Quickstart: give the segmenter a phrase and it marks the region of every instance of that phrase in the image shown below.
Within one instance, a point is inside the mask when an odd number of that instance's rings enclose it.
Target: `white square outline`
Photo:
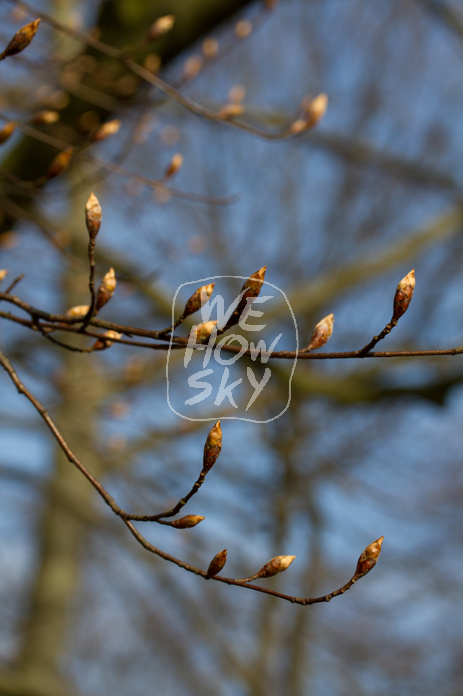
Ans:
[[[289,379],[289,387],[288,401],[284,409],[278,414],[272,418],[265,420],[257,420],[245,417],[235,416],[220,416],[220,420],[237,420],[260,424],[272,422],[284,414],[289,407],[291,400],[291,386],[293,377],[297,362],[297,353],[299,349],[299,338],[296,318],[287,296],[284,291],[277,286],[269,282],[264,280],[262,285],[266,284],[280,292],[287,304],[293,321],[296,338],[296,345],[295,350],[296,354]],[[171,327],[175,322],[175,305],[178,294],[183,287],[189,285],[200,287],[211,282],[219,279],[228,278],[247,280],[250,276],[221,275],[217,275],[193,281],[188,281],[180,285],[176,291],[172,303],[172,318]],[[171,333],[166,361],[167,402],[171,411],[182,418],[194,422],[210,422],[217,420],[217,416],[209,418],[191,418],[176,411],[170,402],[169,387],[169,359],[171,352],[173,341],[173,337]]]

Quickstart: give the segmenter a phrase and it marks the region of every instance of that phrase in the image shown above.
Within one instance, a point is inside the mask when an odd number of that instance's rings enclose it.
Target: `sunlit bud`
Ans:
[[[78,318],[83,318],[88,313],[89,309],[89,305],[80,305],[72,307],[65,312],[65,316],[69,317]]]
[[[198,288],[188,300],[186,304],[183,312],[181,317],[185,318],[199,310],[203,305],[205,305],[211,296],[215,285],[215,283],[212,283]]]
[[[203,470],[209,471],[215,463],[220,454],[222,447],[222,431],[219,419],[208,434],[204,448],[203,461]]]
[[[117,133],[120,128],[121,124],[120,120],[114,119],[103,124],[95,131],[91,137],[92,142],[98,142],[103,140]]]
[[[222,570],[225,565],[227,557],[227,551],[225,548],[224,550],[215,555],[210,564],[207,573],[207,577],[212,577],[218,574]]]
[[[31,119],[31,122],[37,125],[45,125],[52,124],[58,121],[61,115],[56,111],[48,110],[42,110],[35,113]]]
[[[52,179],[60,174],[68,167],[73,155],[74,151],[73,147],[69,147],[59,153],[52,161],[49,167],[46,175],[47,179]]]
[[[368,546],[359,557],[355,573],[356,576],[362,576],[368,573],[375,565],[379,557],[384,536],[382,536]]]
[[[113,345],[114,341],[120,339],[123,335],[113,330],[108,330],[103,334],[102,338],[98,339],[92,347],[92,351],[100,350],[104,350],[108,348]]]
[[[13,122],[9,122],[4,125],[0,130],[0,144],[2,144],[8,140],[16,129],[16,124]]]
[[[204,56],[209,59],[214,57],[217,55],[219,48],[219,44],[217,40],[208,36],[202,43],[202,48]]]
[[[185,79],[192,79],[196,77],[202,69],[203,65],[203,58],[199,55],[191,55],[186,61],[183,70],[183,75]]]
[[[306,110],[305,117],[306,115],[307,128],[312,128],[319,122],[326,112],[328,103],[328,98],[326,94],[322,93],[316,97],[307,105]]]
[[[96,307],[97,312],[110,300],[114,293],[117,283],[115,273],[113,268],[111,268],[104,276],[101,284],[97,292]]]
[[[171,526],[178,529],[185,529],[190,528],[195,526],[206,518],[202,516],[190,514],[178,519],[171,522]]]
[[[249,277],[245,282],[242,288],[242,291],[245,291],[245,297],[257,297],[261,291],[265,276],[267,266],[264,266],[256,272]]]
[[[183,157],[181,153],[176,153],[172,158],[170,163],[166,169],[164,176],[166,179],[171,177],[179,171],[182,166],[183,162]]]
[[[30,44],[36,33],[41,20],[38,19],[22,27],[13,37],[5,49],[0,55],[0,61],[7,57],[14,55],[22,51]]]
[[[264,578],[270,577],[286,570],[296,557],[283,555],[281,556],[276,556],[266,563],[258,573],[259,577]]]
[[[245,110],[244,106],[240,103],[226,103],[220,110],[218,115],[224,119],[237,117],[243,114]]]
[[[0,282],[4,280],[4,279],[8,273],[8,270],[6,269],[1,269],[0,272]]]
[[[151,42],[157,40],[173,28],[175,21],[175,17],[172,15],[166,15],[157,19],[151,26],[147,35],[147,40]]]
[[[394,297],[393,308],[393,315],[392,319],[396,321],[406,312],[413,296],[415,285],[415,272],[413,268],[399,283]]]
[[[249,36],[252,31],[253,27],[251,22],[247,20],[240,20],[235,26],[235,34],[238,38],[243,39]]]
[[[100,228],[102,211],[100,204],[96,196],[92,192],[88,200],[87,200],[85,208],[86,224],[90,239],[94,240],[97,235]]]
[[[306,130],[308,126],[307,125],[307,120],[303,119],[298,119],[292,123],[289,129],[291,133],[296,134],[297,134]]]
[[[207,343],[213,331],[217,324],[217,321],[210,321],[199,324],[194,328],[196,332],[196,343],[200,344]]]
[[[326,344],[331,336],[333,331],[334,315],[330,314],[324,318],[316,325],[309,344],[306,350],[309,351],[319,348]]]

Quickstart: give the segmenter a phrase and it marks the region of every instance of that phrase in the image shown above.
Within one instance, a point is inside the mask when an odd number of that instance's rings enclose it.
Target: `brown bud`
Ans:
[[[186,304],[183,312],[181,317],[185,318],[189,316],[199,310],[203,305],[207,303],[212,294],[215,283],[211,283],[211,284],[203,286],[197,289],[193,294],[188,300]]]
[[[317,323],[314,330],[309,344],[305,351],[313,350],[321,347],[327,343],[333,332],[334,315],[330,314]]]
[[[222,431],[219,419],[209,433],[206,440],[203,457],[203,471],[209,471],[215,463],[220,454],[222,446]]]
[[[258,574],[259,577],[264,578],[270,577],[275,575],[286,570],[296,557],[294,556],[281,555],[273,558],[262,567]]]
[[[175,21],[175,17],[172,15],[164,15],[166,16],[159,17],[151,26],[147,35],[147,41],[151,42],[157,40],[173,28]]]
[[[60,174],[68,167],[73,155],[74,151],[73,147],[69,147],[59,153],[52,161],[49,167],[46,175],[47,179],[52,179]]]
[[[65,316],[77,318],[77,317],[82,318],[88,313],[89,309],[89,305],[80,305],[72,307],[65,312]]]
[[[178,529],[185,529],[190,528],[195,526],[206,518],[199,515],[194,515],[190,514],[178,519],[171,522],[171,526]]]
[[[4,280],[4,279],[8,273],[8,270],[6,269],[1,269],[0,272],[0,282]]]
[[[92,134],[91,138],[92,142],[98,142],[104,140],[113,135],[117,133],[120,128],[121,124],[120,120],[114,119],[103,124]]]
[[[8,140],[16,129],[16,124],[13,122],[7,122],[0,130],[0,144],[2,144]]]
[[[6,48],[0,55],[0,61],[7,57],[17,54],[25,49],[30,44],[36,33],[41,20],[37,19],[18,30],[10,41]]]
[[[248,37],[252,31],[253,27],[251,22],[247,20],[239,20],[235,26],[235,34],[238,38],[243,39]]]
[[[207,343],[213,331],[217,324],[217,321],[211,321],[205,322],[193,327],[192,332],[194,329],[196,336],[195,342],[199,344]]]
[[[171,161],[166,169],[164,174],[164,178],[166,179],[171,177],[179,171],[182,166],[183,162],[183,157],[181,153],[177,153],[172,157]]]
[[[92,347],[92,351],[100,350],[104,350],[108,348],[113,345],[114,341],[120,339],[123,335],[113,330],[107,330],[100,339],[98,339]]]
[[[227,557],[227,551],[225,548],[224,550],[215,555],[210,564],[207,573],[208,578],[212,577],[218,574],[222,570],[225,565]]]
[[[117,283],[115,273],[113,268],[111,268],[104,276],[97,293],[96,306],[96,310],[99,311],[103,306],[107,304],[112,297],[114,293]]]
[[[86,224],[90,239],[94,240],[96,237],[100,228],[102,211],[100,204],[96,196],[91,192],[89,199],[87,200],[85,208]]]
[[[249,277],[245,282],[242,288],[242,292],[245,291],[245,297],[257,297],[261,290],[264,280],[267,267],[268,266],[264,266],[256,272]]]
[[[407,310],[413,296],[415,285],[415,272],[413,268],[399,283],[394,297],[393,308],[393,314],[392,321],[397,321]]]
[[[58,121],[61,115],[56,111],[48,110],[42,110],[37,112],[32,116],[31,121],[33,124],[40,125],[47,125],[52,124]]]
[[[365,549],[358,559],[355,575],[361,577],[365,575],[374,567],[381,552],[381,548],[384,536],[382,536],[369,545]]]

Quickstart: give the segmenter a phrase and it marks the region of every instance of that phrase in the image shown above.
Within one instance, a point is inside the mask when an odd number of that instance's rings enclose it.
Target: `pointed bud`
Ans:
[[[333,332],[334,315],[330,314],[317,323],[306,351],[310,351],[321,347],[327,343]]]
[[[92,142],[98,142],[104,140],[113,135],[117,133],[121,125],[121,121],[117,119],[114,119],[103,124],[95,131],[91,137]]]
[[[14,55],[22,51],[30,44],[36,33],[41,20],[38,19],[22,27],[12,38],[4,51],[0,55],[0,61],[7,57]]]
[[[175,21],[174,15],[166,15],[157,19],[151,26],[147,35],[147,41],[151,42],[157,40],[162,36],[168,32],[173,28]]]
[[[242,288],[242,291],[245,291],[245,297],[257,297],[261,291],[265,276],[267,266],[264,266],[256,272],[249,277],[245,282]]]
[[[185,318],[198,311],[201,307],[205,305],[211,296],[215,285],[215,283],[211,283],[211,284],[203,286],[197,289],[193,294],[188,300],[186,304],[183,312],[181,317]]]
[[[75,306],[69,309],[65,312],[65,316],[69,317],[78,318],[76,317],[83,318],[88,313],[89,309],[89,305],[78,305],[80,306]]]
[[[51,179],[54,178],[60,174],[68,167],[73,155],[74,151],[73,147],[69,147],[59,153],[52,161],[48,169],[46,176],[47,179]]]
[[[311,101],[306,108],[305,114],[307,126],[308,129],[313,128],[323,117],[326,112],[328,104],[328,98],[325,93],[320,94]]]
[[[413,296],[415,285],[415,272],[413,268],[399,283],[394,297],[393,308],[393,315],[392,320],[398,321],[398,320],[407,310]]]
[[[212,577],[218,574],[222,570],[225,565],[227,557],[227,550],[225,549],[214,556],[209,566],[207,573],[208,578]]]
[[[216,320],[202,323],[193,327],[192,331],[194,330],[196,334],[196,343],[200,344],[207,343],[211,335],[217,324]]]
[[[382,536],[367,546],[359,558],[356,569],[355,575],[361,577],[365,575],[374,567],[381,552],[381,548],[384,536]]]
[[[164,174],[164,178],[166,179],[170,178],[179,171],[182,166],[183,162],[183,157],[181,153],[176,153],[172,158],[170,163],[166,169]]]
[[[170,525],[171,526],[178,529],[184,529],[191,528],[195,526],[206,518],[199,515],[194,515],[190,514],[178,519],[171,522]]]
[[[92,192],[85,206],[86,224],[90,239],[94,241],[100,229],[102,210],[98,199]]]
[[[112,297],[114,293],[117,283],[115,273],[113,268],[111,268],[104,276],[101,284],[99,288],[97,293],[96,306],[96,310],[99,311],[103,306],[107,304]]]
[[[203,66],[203,58],[199,55],[191,55],[186,61],[184,65],[183,71],[183,75],[184,79],[194,79],[198,75],[201,70]]]
[[[294,556],[281,555],[273,558],[263,566],[261,570],[258,572],[258,576],[262,578],[270,577],[275,575],[286,570],[296,557]]]
[[[56,111],[48,110],[42,110],[35,113],[31,119],[31,123],[38,125],[47,125],[52,124],[58,121],[61,115]]]
[[[15,130],[17,125],[13,122],[9,122],[4,125],[0,130],[0,144],[2,144],[6,142],[11,136]]]
[[[219,419],[209,433],[206,440],[203,457],[203,471],[209,471],[215,463],[220,454],[222,446],[222,431]]]
[[[113,345],[114,341],[120,339],[123,335],[113,330],[109,330],[104,333],[102,337],[96,341],[92,347],[92,351],[100,350],[104,350],[108,348]]]
[[[0,272],[0,283],[5,278],[8,273],[8,270],[6,269],[1,269]]]

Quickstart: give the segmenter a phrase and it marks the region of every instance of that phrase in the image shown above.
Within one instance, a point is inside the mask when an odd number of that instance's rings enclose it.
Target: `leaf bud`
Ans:
[[[101,338],[98,339],[92,347],[92,351],[100,350],[104,350],[108,348],[113,345],[114,341],[120,339],[123,335],[113,330],[108,330],[103,334]]]
[[[358,559],[355,576],[361,577],[367,574],[375,565],[379,557],[384,536],[382,536],[369,545],[365,549]]]
[[[177,153],[173,155],[173,156],[168,166],[165,171],[164,176],[165,179],[171,178],[175,174],[181,169],[183,162],[183,157],[181,153]]]
[[[158,18],[151,26],[147,35],[147,40],[150,42],[157,40],[173,28],[175,21],[174,15],[166,15]]]
[[[195,526],[206,518],[203,516],[190,514],[171,522],[170,525],[171,526],[178,529],[184,529],[191,528]]]
[[[89,309],[89,305],[79,305],[73,307],[69,309],[65,312],[65,316],[75,318],[83,318],[88,313]]]
[[[0,282],[4,280],[4,279],[8,273],[8,270],[6,269],[1,269],[0,272]]]
[[[37,19],[18,30],[8,44],[5,50],[0,55],[0,61],[7,57],[20,53],[22,51],[30,44],[36,33],[41,20]]]
[[[264,565],[257,574],[261,578],[265,578],[273,576],[277,574],[286,570],[295,558],[295,556],[281,555],[273,558]]]
[[[222,570],[225,565],[227,557],[227,550],[225,549],[215,555],[210,564],[207,573],[208,578],[212,577],[218,574]]]
[[[318,322],[313,332],[309,345],[305,350],[310,351],[321,347],[326,344],[331,336],[333,331],[334,317],[333,313],[331,313]]]
[[[17,125],[13,122],[7,122],[0,130],[0,145],[6,142],[11,136],[15,130]]]
[[[121,124],[120,120],[115,119],[104,123],[98,127],[96,131],[92,134],[91,138],[92,142],[98,142],[106,139],[111,136],[115,134],[119,131]]]
[[[211,320],[212,321],[205,322],[195,326],[192,330],[194,329],[196,333],[196,344],[202,344],[207,343],[211,335],[217,324],[217,321]]]
[[[111,268],[104,276],[97,293],[96,306],[96,310],[99,311],[103,306],[107,304],[112,297],[114,293],[117,283],[115,273],[113,268]]]
[[[188,300],[182,313],[182,317],[185,318],[198,311],[201,307],[205,305],[211,296],[215,285],[215,283],[212,283],[201,287],[196,290]]]
[[[219,419],[208,434],[204,448],[203,461],[203,471],[209,471],[215,463],[220,454],[222,446],[222,431]]]
[[[72,147],[68,147],[62,151],[54,158],[49,166],[46,176],[47,179],[51,179],[54,178],[60,174],[68,167],[74,153],[74,149]]]
[[[98,198],[97,198],[92,192],[85,206],[86,224],[90,239],[94,240],[96,237],[100,228],[102,211]]]
[[[399,283],[395,293],[393,305],[393,315],[392,320],[397,321],[407,310],[413,296],[415,285],[415,272],[413,268]]]

